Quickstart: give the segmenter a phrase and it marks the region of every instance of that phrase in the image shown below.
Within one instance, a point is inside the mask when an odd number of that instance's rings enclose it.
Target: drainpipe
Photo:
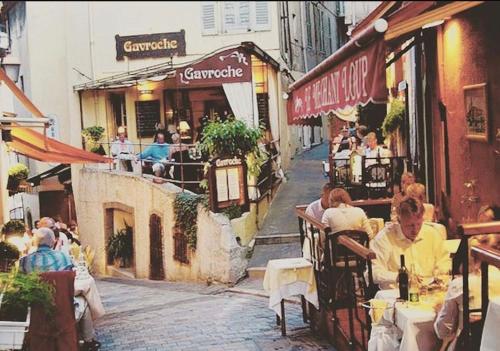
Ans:
[[[79,102],[80,120],[81,130],[85,129],[84,128],[83,114],[82,97],[82,92],[80,89],[78,92]],[[85,139],[81,135],[82,148],[85,149]]]
[[[94,44],[93,25],[93,17],[92,2],[88,2],[88,19],[89,41],[90,64],[91,76],[94,81],[95,79],[95,73],[94,69],[95,67],[94,52],[93,48]]]

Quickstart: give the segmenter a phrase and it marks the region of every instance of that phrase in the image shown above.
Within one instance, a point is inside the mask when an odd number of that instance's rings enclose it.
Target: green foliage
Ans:
[[[20,255],[20,252],[17,247],[7,242],[1,240],[0,245],[0,259],[18,259]]]
[[[383,134],[385,137],[391,134],[399,128],[403,122],[405,114],[405,106],[404,102],[398,99],[394,99],[391,103],[391,108],[389,112],[386,116],[383,122],[382,127]]]
[[[259,148],[258,142],[263,136],[263,128],[250,128],[242,121],[229,118],[222,122],[217,120],[209,123],[204,129],[200,148],[204,155],[213,158],[220,157],[222,158],[227,157],[231,158],[233,157],[246,158],[250,174],[258,176],[260,173],[260,168],[267,158],[267,153]]]
[[[25,223],[19,220],[11,220],[4,224],[2,228],[2,234],[21,234],[25,232]]]
[[[55,313],[54,292],[54,287],[48,283],[42,281],[37,273],[26,274],[17,272],[14,268],[11,273],[0,273],[0,282],[5,290],[0,310],[0,320],[15,321],[23,321],[26,317],[27,308],[33,305],[37,305],[43,308],[49,317]]]
[[[221,212],[226,215],[229,219],[230,220],[241,217],[242,215],[242,211],[241,207],[235,204],[232,204],[232,205],[226,208]]]
[[[28,178],[29,172],[29,170],[27,166],[21,163],[17,163],[16,165],[10,167],[8,171],[8,175],[15,178],[19,180],[23,180]]]
[[[107,252],[108,256],[111,260],[118,259],[122,259],[123,262],[130,262],[133,255],[133,228],[124,221],[125,228],[123,228],[118,231],[109,238],[107,245]]]
[[[208,207],[208,197],[205,195],[199,195],[181,192],[177,194],[174,204],[174,208],[176,219],[176,225],[187,238],[191,248],[196,249],[197,239],[197,227],[198,205],[201,204],[206,210]]]
[[[99,143],[103,135],[105,130],[103,127],[97,126],[91,126],[93,127],[88,127],[84,129],[83,129],[81,133],[85,140],[86,145],[89,147],[90,151],[96,153],[100,153],[100,151],[102,147]]]

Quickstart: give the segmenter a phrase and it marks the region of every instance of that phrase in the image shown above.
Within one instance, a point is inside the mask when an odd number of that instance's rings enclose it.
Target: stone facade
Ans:
[[[173,206],[176,194],[181,190],[172,184],[153,184],[149,178],[143,178],[129,174],[99,169],[83,168],[79,171],[78,194],[75,200],[79,221],[80,237],[83,245],[89,245],[96,250],[94,268],[98,274],[106,275],[107,258],[105,249],[109,228],[106,217],[110,209],[127,212],[132,216],[134,225],[134,271],[136,278],[150,278],[150,243],[149,222],[151,214],[156,214],[161,218],[164,272],[167,280],[202,281],[218,281],[224,283],[234,283],[244,275],[246,266],[246,249],[237,244],[235,235],[229,220],[226,216],[199,209],[198,222],[198,239],[196,252],[188,249],[189,264],[180,263],[174,259],[174,248],[173,229],[175,221]]]

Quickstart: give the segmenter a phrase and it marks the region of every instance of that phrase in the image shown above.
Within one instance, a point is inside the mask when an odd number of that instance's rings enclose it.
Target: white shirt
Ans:
[[[373,269],[373,279],[375,283],[379,284],[381,289],[390,289],[396,287],[396,281],[400,264],[400,255],[405,255],[405,265],[409,270],[414,263],[416,273],[424,277],[432,277],[438,274],[447,274],[451,268],[451,261],[449,255],[444,246],[444,241],[439,233],[432,227],[424,223],[417,237],[413,242],[405,237],[402,231],[399,223],[387,223],[385,227],[374,238],[370,243],[370,248],[376,253],[376,259],[372,261]]]
[[[119,140],[112,142],[111,147],[111,154],[114,156],[118,156],[119,159],[121,154],[134,154],[134,151],[132,143],[129,140],[125,139],[123,143]]]
[[[372,165],[377,163],[376,157],[381,157],[380,163],[383,164],[387,164],[391,161],[388,159],[383,159],[383,157],[391,157],[392,155],[391,151],[380,146],[378,146],[374,148],[376,149],[371,149],[368,147],[365,148],[364,153],[366,158],[368,158],[365,162],[365,167]]]
[[[323,208],[321,204],[321,199],[319,199],[309,204],[306,209],[305,214],[310,216],[314,218],[318,221],[321,221],[324,213],[326,209]]]
[[[345,204],[341,204],[336,208],[330,208],[325,211],[321,220],[323,224],[329,227],[333,233],[345,230],[359,230],[364,231],[368,234],[369,238],[373,238],[373,233],[367,217],[364,211],[360,208],[351,206]]]
[[[69,256],[70,254],[70,243],[68,237],[63,232],[59,232],[59,237],[55,250],[58,250],[65,253]]]

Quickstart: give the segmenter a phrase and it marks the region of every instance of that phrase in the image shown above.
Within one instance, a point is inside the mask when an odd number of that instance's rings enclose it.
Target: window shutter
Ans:
[[[217,34],[216,15],[216,2],[212,1],[210,2],[202,2],[201,5],[202,6],[201,10],[202,30],[202,34],[209,35]]]
[[[254,30],[257,31],[271,30],[271,24],[269,10],[269,1],[256,1],[255,3],[254,1],[255,7],[255,26]]]

